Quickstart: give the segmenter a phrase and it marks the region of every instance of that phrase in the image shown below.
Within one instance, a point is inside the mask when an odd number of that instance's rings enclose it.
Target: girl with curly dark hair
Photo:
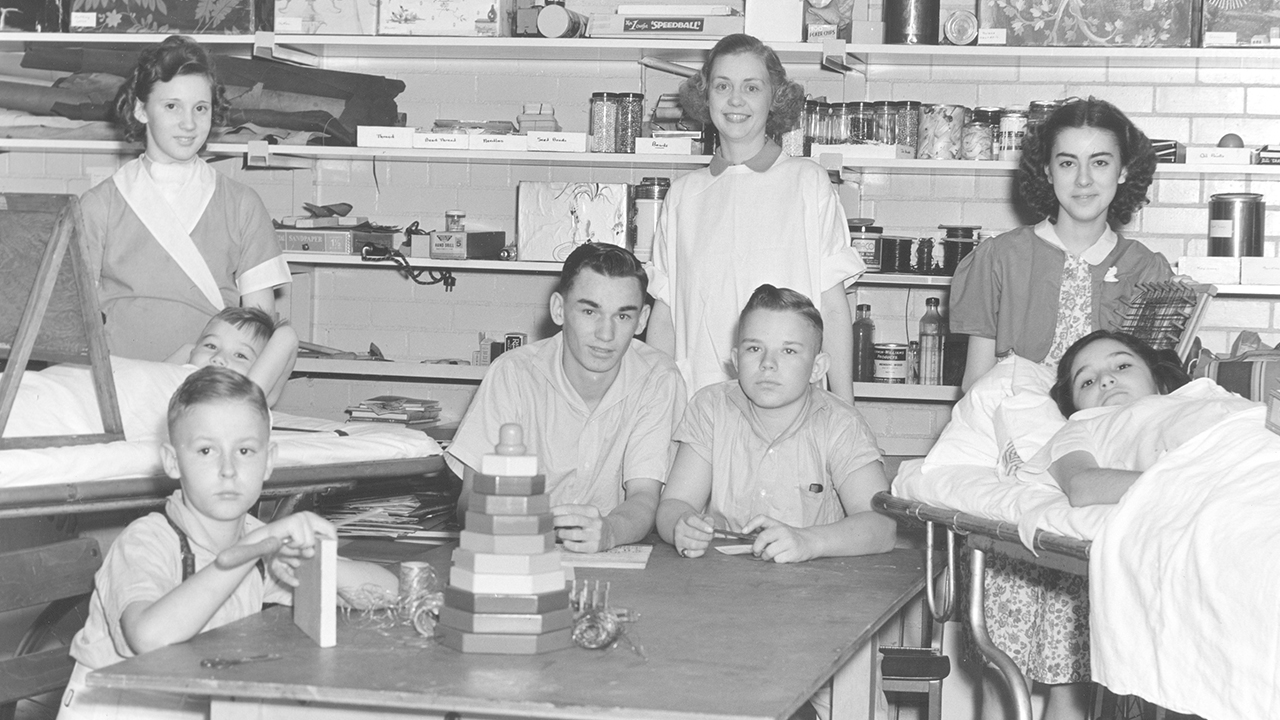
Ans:
[[[1155,169],[1155,155],[1146,136],[1114,105],[1096,98],[1069,101],[1025,137],[1018,184],[1026,204],[1043,218],[1038,224],[1017,229],[983,242],[959,267],[951,291],[951,330],[971,336],[964,382],[966,388],[993,366],[997,358],[1011,353],[1054,365],[1070,344],[1092,330],[1117,328],[1126,301],[1138,283],[1170,279],[1172,272],[1166,258],[1117,233],[1112,227],[1126,225],[1145,202]]]
[[[1070,100],[1025,137],[1019,177],[1023,199],[1043,219],[1035,225],[1022,227],[985,241],[960,264],[952,284],[950,320],[952,331],[969,335],[968,359],[963,384],[966,389],[1005,355],[1014,354],[1055,367],[1074,342],[1096,330],[1117,330],[1127,300],[1140,283],[1170,279],[1172,272],[1166,259],[1111,228],[1128,223],[1146,200],[1156,161],[1148,139],[1119,109],[1102,99]],[[1080,578],[994,554],[986,576],[986,605],[993,642],[1012,657],[1030,680],[1050,686],[1045,717],[1054,720],[1085,718],[1091,689],[1088,650],[1087,594]],[[983,702],[999,704],[994,691],[988,687]]]
[[[172,36],[140,53],[138,63],[116,98],[116,116],[126,139],[144,143],[144,153],[82,196],[82,210],[111,352],[121,356],[162,361],[200,332],[211,317],[228,305],[258,307],[275,317],[274,289],[290,281],[266,208],[254,191],[216,172],[198,156],[213,127],[223,123],[228,109],[225,93],[216,76],[213,57],[189,37]]]
[[[796,123],[805,98],[802,86],[790,80],[775,51],[753,36],[737,34],[723,37],[710,52],[700,72],[681,86],[681,101],[687,113],[715,126],[720,140],[709,166],[676,179],[665,199],[655,240],[650,290],[655,299],[647,340],[677,359],[690,395],[703,387],[730,379],[730,360],[738,314],[756,287],[765,283],[797,289],[820,308],[827,331],[823,349],[832,357],[827,377],[833,393],[852,402],[852,333],[845,289],[866,267],[849,243],[846,215],[826,171],[810,159],[786,157],[776,138]]]

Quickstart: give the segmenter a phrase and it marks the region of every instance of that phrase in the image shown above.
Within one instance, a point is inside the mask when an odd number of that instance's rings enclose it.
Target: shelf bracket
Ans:
[[[850,72],[854,69],[847,63],[846,44],[844,40],[838,39],[829,39],[822,42],[822,58],[821,65],[823,69],[842,74]]]
[[[254,33],[254,40],[252,52],[254,58],[284,62],[309,67],[315,67],[319,65],[319,58],[313,54],[296,48],[277,45],[272,31],[259,31]]]
[[[244,158],[244,168],[249,169],[313,169],[315,165],[315,160],[311,158],[291,157],[278,154],[272,152],[273,146],[264,140],[248,141]]]

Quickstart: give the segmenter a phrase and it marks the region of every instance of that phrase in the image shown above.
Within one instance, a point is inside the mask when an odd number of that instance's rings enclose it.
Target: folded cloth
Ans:
[[[1280,663],[1280,613],[1275,612],[1280,583],[1280,437],[1264,428],[1264,408],[1253,402],[1248,409],[1233,414],[1157,460],[1122,498],[1092,545],[1090,563],[1091,640],[1093,678],[1118,694],[1135,694],[1167,708],[1208,718],[1280,718],[1280,684],[1275,681]]]

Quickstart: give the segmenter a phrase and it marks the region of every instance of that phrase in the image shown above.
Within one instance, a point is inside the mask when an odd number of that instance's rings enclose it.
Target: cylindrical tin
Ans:
[[[1211,196],[1209,211],[1208,255],[1212,257],[1261,257],[1265,235],[1265,218],[1266,206],[1263,195],[1255,193],[1220,193]]]
[[[848,219],[848,224],[852,247],[857,251],[870,272],[880,272],[882,266],[881,247],[882,228],[873,224],[874,220],[862,218]]]
[[[445,212],[445,230],[448,232],[465,232],[465,219],[466,215],[464,211],[458,210],[451,210]]]
[[[617,152],[635,153],[635,140],[641,135],[643,120],[644,94],[628,92],[620,94],[619,113],[617,128]]]
[[[940,0],[886,0],[883,6],[884,40],[885,44],[912,44],[937,45],[939,36]]]
[[[590,104],[590,122],[591,148],[592,152],[618,152],[618,129],[621,106],[621,97],[619,93],[601,92],[592,93]]]
[[[999,128],[999,160],[1018,162],[1021,157],[1022,144],[1028,121],[1027,112],[1021,108],[1010,108],[1001,113]]]
[[[917,159],[928,159],[953,160],[959,158],[962,141],[963,130],[968,108],[956,105],[933,104],[922,106],[917,149]]]
[[[886,235],[881,237],[881,271],[892,273],[915,273],[915,262],[914,249],[916,238],[904,236],[890,236]]]
[[[548,3],[538,13],[536,23],[539,34],[548,38],[568,38],[585,37],[589,20],[586,15],[565,8],[563,4],[556,4]]]
[[[875,354],[874,367],[874,381],[880,383],[906,384],[908,376],[908,345],[900,343],[879,343],[874,345]]]
[[[633,252],[640,261],[647,262],[652,258],[652,248],[660,209],[670,185],[669,177],[646,177],[634,188],[635,230]]]

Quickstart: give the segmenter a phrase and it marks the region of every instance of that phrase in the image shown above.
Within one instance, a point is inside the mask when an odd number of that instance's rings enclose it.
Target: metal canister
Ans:
[[[851,245],[858,253],[870,272],[880,272],[882,265],[881,247],[882,227],[874,225],[874,220],[863,218],[848,219]]]
[[[885,0],[883,6],[884,38],[885,44],[914,44],[937,45],[939,37],[940,0]]]
[[[1022,144],[1028,122],[1028,114],[1024,108],[1007,108],[1001,113],[999,128],[999,159],[1003,161],[1012,161],[1016,162],[1020,160]]]
[[[963,129],[967,115],[967,108],[957,105],[931,104],[922,106],[917,147],[917,159],[928,159],[953,160],[959,158],[962,143]]]
[[[1212,257],[1258,257],[1262,255],[1265,227],[1266,204],[1262,195],[1255,193],[1220,193],[1211,196],[1209,212],[1208,255]]]
[[[902,343],[876,343],[874,347],[874,381],[880,383],[903,384],[907,382],[909,371],[908,346]]]

